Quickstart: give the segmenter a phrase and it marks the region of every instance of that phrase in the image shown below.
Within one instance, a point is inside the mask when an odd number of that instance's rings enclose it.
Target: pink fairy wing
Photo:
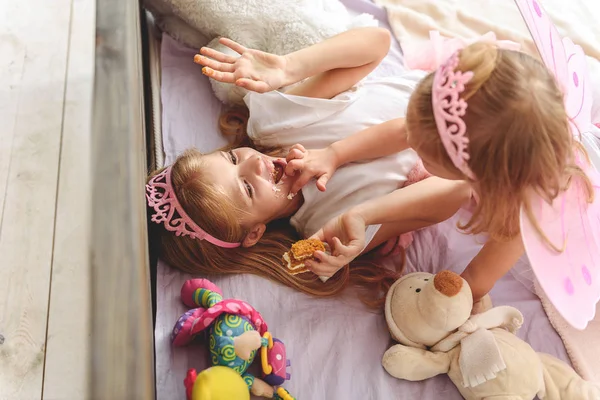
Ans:
[[[580,46],[576,45],[569,39],[565,38],[562,43],[563,43],[567,61],[567,72],[566,81],[562,82],[563,87],[566,88],[565,95],[565,105],[570,121],[576,125],[577,129],[572,132],[576,138],[580,139],[579,133],[590,130],[592,125],[591,119],[592,97],[587,65],[584,52]]]
[[[594,180],[596,187],[596,200],[592,205],[587,202],[588,197],[584,186],[576,181],[572,183],[570,189],[563,193],[550,205],[537,196],[532,201],[533,217],[540,222],[540,226],[547,239],[540,235],[523,210],[521,210],[521,230],[527,254],[534,272],[541,286],[561,315],[573,326],[578,329],[584,329],[589,321],[594,318],[596,304],[600,298],[600,204],[598,200],[600,193],[600,179],[597,172],[591,170],[587,175]],[[557,248],[565,250],[561,252],[556,251],[548,244],[547,240]]]
[[[537,47],[543,62],[554,75],[565,95],[565,104],[570,120],[575,123],[579,131],[587,130],[591,122],[591,113],[592,99],[588,82],[588,70],[584,53],[580,46],[576,45],[568,38],[563,39],[537,0],[515,0]],[[576,130],[574,134],[578,137]]]
[[[515,0],[530,32],[542,59],[544,63],[552,72],[555,76],[558,82],[562,85],[566,82],[567,72],[567,61],[563,43],[560,35],[537,0]]]
[[[594,240],[596,245],[596,249],[600,248],[600,174],[596,171],[588,171],[587,174],[590,178],[595,192],[594,202],[590,206],[588,211],[588,215],[589,223],[591,227]],[[596,270],[600,268],[600,264],[595,264]],[[597,296],[596,301],[600,300],[600,296]],[[600,275],[600,274],[597,270],[595,274]]]
[[[585,172],[594,184],[596,193],[594,204],[589,204],[587,193],[581,182],[575,182],[550,205],[538,196],[532,197],[532,213],[539,226],[539,231],[521,209],[521,232],[529,260],[539,282],[551,301],[566,320],[577,329],[584,329],[595,314],[595,306],[600,297],[600,178],[597,172],[591,168]],[[544,63],[553,74],[565,95],[565,105],[572,134],[580,140],[581,134],[591,128],[591,97],[586,60],[582,49],[567,38],[563,39],[537,0],[515,0],[527,25]],[[579,157],[578,163],[585,167],[585,162]],[[562,251],[554,250],[548,241]],[[540,229],[546,237],[539,234]]]

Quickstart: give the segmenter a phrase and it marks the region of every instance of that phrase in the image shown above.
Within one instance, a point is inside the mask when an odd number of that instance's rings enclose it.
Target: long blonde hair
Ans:
[[[299,237],[291,227],[287,219],[269,223],[263,236],[257,244],[251,247],[241,247],[234,249],[225,249],[203,241],[177,236],[165,230],[162,225],[155,227],[160,247],[160,257],[172,266],[189,273],[209,275],[242,274],[254,274],[267,278],[308,294],[321,297],[333,296],[339,293],[351,283],[361,286],[367,291],[363,293],[363,303],[373,307],[381,306],[383,300],[382,296],[393,282],[399,277],[400,271],[390,270],[367,263],[358,263],[351,268],[347,266],[324,284],[314,273],[305,273],[292,276],[282,266],[282,256]],[[175,193],[179,202],[189,216],[208,233],[226,242],[241,242],[246,234],[238,220],[239,213],[234,203],[213,186],[206,183],[203,177],[203,154],[197,150],[191,149],[181,154],[173,164],[171,178]],[[245,133],[248,114],[247,109],[233,109],[220,116],[220,127],[223,134],[233,136],[233,144],[226,149],[243,145],[253,145]],[[258,149],[257,150],[274,155],[277,149]],[[153,176],[163,170],[154,171]]]
[[[575,177],[582,180],[592,197],[591,182],[575,163],[576,151],[585,152],[571,134],[562,92],[548,69],[536,59],[524,53],[499,49],[490,44],[475,43],[462,50],[456,71],[473,71],[474,76],[468,83],[461,97],[469,103],[463,119],[467,127],[469,159],[468,164],[476,178],[473,185],[480,198],[472,217],[462,228],[473,234],[487,232],[493,240],[508,240],[519,234],[519,212],[522,204],[530,219],[536,224],[529,199],[532,190],[550,203]],[[433,73],[422,80],[411,97],[407,113],[407,123],[411,144],[419,154],[438,162],[443,168],[467,179],[453,164],[443,147],[434,118],[431,100]],[[562,244],[552,244],[558,248]]]

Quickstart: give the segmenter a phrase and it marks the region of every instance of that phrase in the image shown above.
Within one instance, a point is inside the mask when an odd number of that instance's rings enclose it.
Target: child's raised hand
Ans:
[[[347,212],[331,220],[320,230],[312,237],[327,243],[331,250],[331,255],[318,251],[314,255],[316,261],[306,261],[305,264],[307,268],[319,276],[326,277],[331,277],[340,269],[355,259],[363,250],[365,246],[365,221],[357,213]]]
[[[285,175],[292,176],[298,175],[290,190],[290,194],[294,195],[313,178],[317,180],[316,185],[319,190],[323,192],[326,191],[326,184],[338,167],[337,158],[335,152],[329,147],[323,149],[311,150],[306,150],[301,144],[296,144],[290,150],[286,158],[287,164],[285,171]]]
[[[260,93],[276,90],[285,85],[286,72],[286,61],[285,57],[247,48],[232,40],[222,37],[219,42],[238,53],[239,57],[228,55],[210,48],[202,47],[199,54],[194,55],[194,62],[204,66],[202,73],[218,81],[226,83],[233,83],[238,86]]]

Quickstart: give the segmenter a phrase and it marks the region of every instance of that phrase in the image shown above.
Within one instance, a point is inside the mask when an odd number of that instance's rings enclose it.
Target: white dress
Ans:
[[[251,92],[243,99],[250,110],[247,133],[255,143],[263,146],[287,149],[298,142],[308,149],[323,148],[369,127],[397,118],[405,116],[409,98],[418,83],[427,74],[420,71],[409,71],[397,77],[363,81],[353,88],[331,99],[319,99],[289,95],[277,91],[260,94]],[[403,186],[409,173],[418,160],[416,153],[410,149],[390,156],[346,165],[338,169],[328,182],[326,192],[320,192],[313,183],[302,188],[304,203],[291,219],[291,223],[302,237],[310,237],[328,221],[351,207],[368,200],[388,194]],[[379,228],[378,224],[367,228],[366,243],[370,242]]]

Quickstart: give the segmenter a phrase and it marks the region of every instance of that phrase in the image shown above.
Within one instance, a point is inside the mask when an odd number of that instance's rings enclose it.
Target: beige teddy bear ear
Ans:
[[[446,353],[439,352],[435,353],[422,349],[404,346],[401,343],[393,346],[385,352],[382,361],[383,366],[389,374],[397,378],[412,381],[421,381],[449,371],[450,363],[450,356]]]

